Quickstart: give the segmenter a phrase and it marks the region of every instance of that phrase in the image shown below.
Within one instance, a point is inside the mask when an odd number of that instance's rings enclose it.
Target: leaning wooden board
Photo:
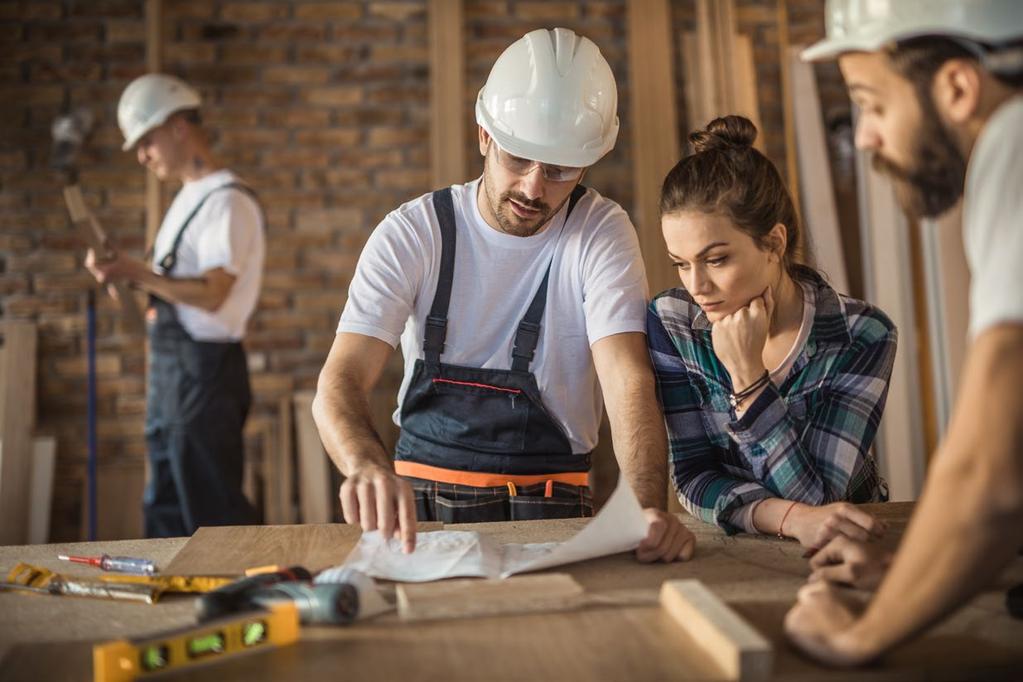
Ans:
[[[270,655],[231,662],[204,671],[195,677],[212,680],[243,676],[268,680],[297,679],[338,673],[382,679],[566,678],[571,679],[714,679],[714,665],[659,606],[632,606],[571,612],[403,624],[393,616],[347,628],[306,628],[301,643]],[[825,670],[795,655],[783,640],[781,621],[808,573],[801,549],[793,542],[742,535],[728,538],[715,528],[685,518],[700,542],[696,560],[686,564],[643,566],[627,553],[554,570],[569,574],[588,591],[657,588],[667,579],[697,578],[771,642],[775,652],[773,680],[901,680],[1018,679],[1023,665],[1023,623],[1011,620],[1004,610],[1004,591],[1011,583],[1023,581],[1023,560],[1018,560],[997,584],[928,636],[895,652],[882,666],[849,672]],[[307,565],[330,560],[358,534],[321,527],[292,526],[285,528],[247,528],[244,533],[196,534],[167,568],[196,569],[217,567],[217,554],[239,566],[267,562],[268,553],[288,560],[290,551],[306,551]],[[82,642],[65,649],[67,657],[55,661],[51,645],[19,646],[0,665],[0,678],[55,678],[67,670],[79,671],[70,663],[88,647]],[[21,610],[8,634],[19,643],[62,641],[62,629],[53,627],[55,612],[87,607],[92,614],[124,605],[47,598],[45,613]],[[481,530],[501,542],[565,540],[582,525],[577,520],[458,526],[463,530]],[[909,505],[871,506],[891,523],[892,536],[904,529]],[[166,626],[178,603],[151,607],[131,605],[139,613],[152,613],[152,629]],[[0,564],[44,550],[34,548],[0,548]],[[0,594],[0,610],[7,614],[9,605],[36,603],[42,600]],[[307,547],[336,542],[319,560]],[[116,622],[104,623],[104,636],[117,631]],[[139,634],[138,620],[124,635]],[[78,671],[67,679],[88,679]]]

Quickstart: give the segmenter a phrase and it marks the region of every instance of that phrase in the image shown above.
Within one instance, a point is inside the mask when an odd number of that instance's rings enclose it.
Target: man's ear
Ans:
[[[980,68],[973,60],[957,58],[946,61],[936,72],[932,86],[932,97],[937,112],[942,120],[954,124],[961,124],[973,117],[979,105],[981,94],[981,81]]]
[[[480,155],[486,157],[487,150],[491,137],[482,126],[478,126],[479,144]]]

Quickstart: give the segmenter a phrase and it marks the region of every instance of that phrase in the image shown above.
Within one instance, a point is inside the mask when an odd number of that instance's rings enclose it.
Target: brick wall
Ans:
[[[201,89],[217,153],[256,187],[269,216],[268,249],[263,291],[248,339],[257,414],[274,411],[280,395],[312,387],[330,343],[361,246],[386,211],[430,189],[426,0],[364,1],[164,0],[163,70],[183,77]],[[54,497],[53,540],[78,539],[85,461],[85,293],[92,281],[80,265],[83,248],[70,229],[60,194],[60,181],[48,171],[50,122],[66,107],[87,104],[99,118],[81,180],[88,202],[122,247],[139,255],[144,249],[143,172],[120,147],[114,107],[124,85],[144,71],[144,3],[140,0],[3,0],[0,4],[0,50],[11,57],[0,64],[0,293],[3,318],[31,318],[40,325],[39,428],[58,436],[58,470]],[[513,40],[536,27],[567,26],[595,40],[611,64],[619,84],[622,131],[616,149],[589,174],[586,182],[631,210],[632,194],[625,1],[466,0],[466,152],[471,175],[481,168],[471,105],[495,57]],[[141,471],[143,458],[144,354],[141,343],[121,335],[110,303],[101,297],[98,326],[100,456],[103,469]],[[770,156],[783,165],[774,0],[739,0],[740,29],[754,33],[761,79],[759,88]],[[793,40],[810,40],[821,32],[820,2],[792,0]],[[693,28],[691,0],[674,2],[675,31]],[[393,392],[401,373],[396,354],[383,390]],[[110,487],[106,505],[138,497]],[[845,96],[829,85],[824,96],[842,105]],[[681,120],[682,140],[691,126]],[[120,513],[136,514],[134,502]]]

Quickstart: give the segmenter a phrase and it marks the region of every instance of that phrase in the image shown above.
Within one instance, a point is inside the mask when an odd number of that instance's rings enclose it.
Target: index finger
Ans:
[[[814,554],[809,563],[812,568],[819,569],[827,566],[844,562],[845,558],[845,550],[849,542],[844,536],[836,536],[821,549]]]
[[[884,531],[884,526],[880,521],[866,511],[854,506],[850,506],[845,509],[843,515],[850,521],[858,525],[872,535],[879,537],[883,535]]]
[[[398,528],[405,553],[411,553],[415,550],[417,525],[414,496],[411,486],[400,480],[398,488]]]

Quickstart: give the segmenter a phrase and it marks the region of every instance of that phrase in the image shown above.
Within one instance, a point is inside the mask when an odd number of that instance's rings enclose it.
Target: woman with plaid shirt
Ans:
[[[648,341],[668,433],[672,479],[683,506],[695,516],[729,532],[760,532],[792,537],[816,549],[838,534],[864,540],[884,533],[884,524],[851,504],[884,500],[888,496],[870,449],[883,409],[896,350],[897,330],[884,313],[869,304],[838,294],[813,270],[797,262],[798,225],[791,200],[774,166],[752,146],[757,130],[746,118],[728,116],[689,136],[696,152],[680,161],[665,178],[661,199],[662,232],[683,287],[665,291],[651,302],[648,314]]]

